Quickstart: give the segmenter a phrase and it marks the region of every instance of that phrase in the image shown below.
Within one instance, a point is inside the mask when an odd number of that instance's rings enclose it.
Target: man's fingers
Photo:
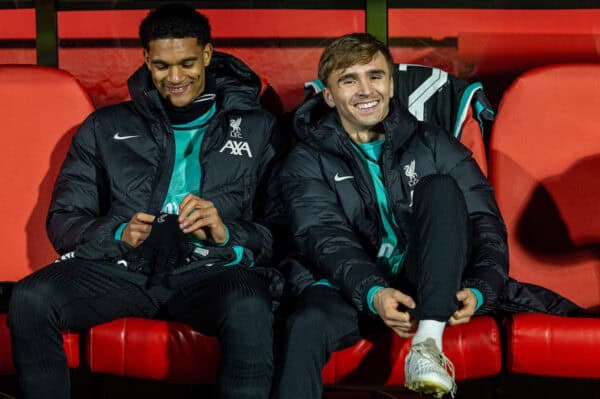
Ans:
[[[210,226],[214,224],[218,221],[218,215],[215,208],[211,208],[209,209],[196,209],[191,212],[180,224],[180,226],[186,234],[187,233],[203,227]]]
[[[195,221],[191,222],[191,220],[182,224],[184,234],[185,233],[189,233],[195,231],[204,227],[209,227],[213,225],[218,221],[216,215],[209,215],[211,216],[197,218]]]
[[[214,208],[214,204],[210,201],[208,201],[191,194],[187,194],[182,201],[179,206],[180,221],[191,213],[195,210],[200,209],[207,209]]]
[[[453,315],[448,321],[448,324],[452,326],[468,323],[470,321],[470,317],[464,317],[458,318]]]
[[[457,292],[456,296],[458,300],[458,301],[462,302],[468,298],[469,296],[467,292],[464,289]]]
[[[400,311],[397,308],[397,303],[394,302],[393,304],[385,304],[383,315],[380,315],[384,322],[390,326],[395,325],[403,325],[410,326],[412,321],[411,322],[411,317],[409,313]]]
[[[134,214],[131,220],[132,222],[142,224],[151,224],[154,222],[155,216],[153,215],[141,212],[136,212],[138,213]]]
[[[179,208],[179,217],[178,219],[180,223],[190,216],[192,212],[196,209],[196,201],[197,200],[193,199],[189,201],[188,200],[185,204],[184,202],[180,203]]]
[[[414,332],[405,330],[404,329],[392,328],[393,331],[399,336],[403,338],[410,338],[414,336],[415,334]]]
[[[137,232],[148,233],[150,232],[152,228],[152,224],[150,223],[135,222],[129,224],[129,227],[132,232]]]
[[[388,319],[389,320],[384,320],[385,324],[392,328],[396,328],[403,329],[409,331],[409,330],[413,330],[416,328],[416,324],[414,320],[406,320],[400,321]]]
[[[394,293],[394,299],[400,303],[408,308],[413,309],[414,309],[416,305],[413,299],[409,296],[405,294],[400,291],[396,290]]]

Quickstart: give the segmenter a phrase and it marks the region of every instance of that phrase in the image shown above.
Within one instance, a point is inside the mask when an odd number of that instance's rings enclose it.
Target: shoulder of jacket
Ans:
[[[106,117],[109,118],[114,118],[116,113],[124,113],[122,112],[133,113],[134,111],[134,107],[132,101],[129,100],[115,104],[104,106],[97,109],[90,115],[93,116],[97,119]]]
[[[415,136],[428,145],[434,145],[440,138],[445,139],[450,139],[450,133],[445,130],[437,125],[426,121],[419,121],[416,126],[415,131]]]
[[[119,123],[125,123],[129,126],[133,125],[134,118],[142,118],[136,111],[131,101],[127,101],[121,103],[105,106],[97,109],[88,116],[75,135],[76,140],[90,140],[92,136],[97,138],[104,135],[104,130],[111,130],[110,126],[114,126]]]
[[[294,146],[286,156],[283,163],[283,168],[287,170],[300,170],[304,168],[310,167],[312,165],[317,165],[319,157],[319,155],[315,149],[303,143],[299,143]]]

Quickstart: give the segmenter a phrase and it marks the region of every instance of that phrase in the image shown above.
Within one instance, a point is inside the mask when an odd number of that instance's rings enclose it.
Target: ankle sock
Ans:
[[[413,346],[424,341],[428,338],[433,338],[440,351],[444,350],[443,349],[442,344],[442,340],[443,332],[445,328],[446,322],[442,322],[434,320],[420,320],[417,330],[415,334],[412,339],[412,344]]]

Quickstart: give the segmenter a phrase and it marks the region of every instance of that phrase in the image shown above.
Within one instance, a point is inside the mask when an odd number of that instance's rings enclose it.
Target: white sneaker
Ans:
[[[405,362],[405,386],[409,389],[419,393],[427,394],[431,394],[437,398],[439,398],[449,393],[453,398],[456,392],[457,388],[454,379],[454,367],[450,360],[437,348],[435,342],[432,338],[428,338],[423,342],[412,346]]]

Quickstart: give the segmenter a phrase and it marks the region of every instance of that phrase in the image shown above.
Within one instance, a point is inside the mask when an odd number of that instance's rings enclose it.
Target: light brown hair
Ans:
[[[344,69],[356,64],[368,64],[379,51],[385,58],[391,74],[393,62],[391,54],[388,48],[380,41],[368,33],[352,33],[343,36],[333,41],[324,51],[320,59],[318,69],[318,76],[324,85],[327,85],[327,81],[332,72],[339,69]]]

